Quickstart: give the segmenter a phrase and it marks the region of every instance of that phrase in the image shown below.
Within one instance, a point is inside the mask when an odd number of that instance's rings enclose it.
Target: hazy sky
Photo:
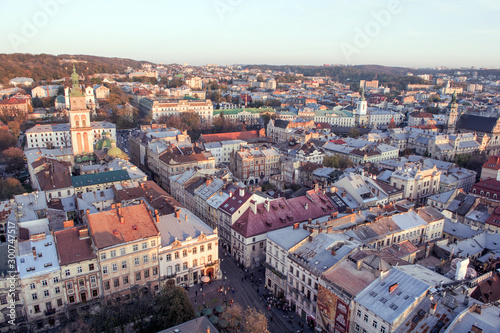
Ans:
[[[215,64],[376,64],[400,66],[457,66],[500,67],[500,0],[266,0],[245,0],[123,1],[99,0],[75,1],[69,0],[9,1],[1,0],[0,8],[0,53],[18,52],[60,54],[85,54],[122,57],[164,63]]]

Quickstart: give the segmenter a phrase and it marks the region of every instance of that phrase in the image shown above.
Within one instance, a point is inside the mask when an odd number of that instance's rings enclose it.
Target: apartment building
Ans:
[[[187,112],[193,112],[199,115],[202,120],[210,124],[212,123],[213,113],[213,105],[210,99],[202,101],[196,100],[186,100],[182,99],[178,100],[174,100],[155,98],[157,99],[143,98],[140,101],[140,107],[141,111],[149,113],[152,117],[152,119],[157,120],[161,117],[165,116],[178,115]]]
[[[435,166],[431,168],[423,170],[418,167],[401,167],[392,173],[390,179],[390,185],[399,189],[403,190],[403,197],[418,201],[420,201],[429,196],[438,193],[439,191],[441,172]]]
[[[102,278],[101,283],[101,288],[106,299],[114,298],[119,299],[129,299],[131,294],[136,291],[155,293],[159,290],[159,278],[158,249],[161,239],[157,225],[158,215],[153,219],[145,203],[124,207],[119,204],[114,209],[93,214],[87,214],[85,218],[88,225],[91,238],[98,260]]]
[[[160,216],[157,226],[161,234],[161,245],[159,249],[160,266],[160,279],[161,283],[180,285],[192,286],[201,282],[201,277],[206,276],[213,280],[217,278],[220,274],[219,268],[218,247],[218,231],[209,227],[202,221],[187,209],[183,208],[178,208],[174,213]]]
[[[249,208],[241,215],[231,227],[231,234],[232,254],[236,260],[247,267],[251,267],[265,261],[266,249],[266,234],[271,231],[295,225],[298,223],[315,220],[321,218],[328,218],[336,214],[337,210],[327,196],[320,191],[310,190],[303,196],[289,199],[279,198],[271,201],[267,200],[260,204],[255,200],[250,200]]]
[[[261,149],[258,147],[242,147],[239,151],[235,151],[231,154],[230,165],[230,169],[234,176],[235,177],[247,185],[259,184],[269,179],[271,175],[279,173],[280,155],[274,148]]]
[[[24,300],[25,310],[28,320],[34,322],[37,329],[41,329],[53,327],[59,324],[59,318],[58,314],[64,311],[64,286],[61,280],[61,274],[55,242],[53,237],[49,230],[49,222],[47,218],[19,223],[18,250],[18,255],[16,261],[21,287],[21,293]]]
[[[411,243],[416,246],[442,238],[443,229],[445,216],[433,207],[425,206],[414,211],[412,209],[406,212],[385,217],[379,216],[379,218],[369,224],[362,225],[346,232],[346,234],[373,248],[379,249],[387,247],[393,244],[398,244],[407,240]]]
[[[74,227],[72,220],[64,222],[65,229],[54,232],[55,242],[61,270],[61,282],[64,287],[64,293],[63,304],[69,309],[74,308],[92,301],[98,301],[102,295],[101,284],[101,277],[97,257],[92,248],[92,243],[89,234],[87,226],[80,226]]]

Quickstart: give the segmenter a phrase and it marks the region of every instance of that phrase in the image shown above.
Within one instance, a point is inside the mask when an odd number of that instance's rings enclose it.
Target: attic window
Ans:
[[[20,261],[21,263],[25,263],[25,258],[21,258]]]
[[[409,295],[405,295],[404,300],[408,300],[409,299]]]
[[[46,247],[52,245],[52,242],[48,242],[43,245]]]
[[[50,261],[48,264],[47,262],[44,266],[44,267],[48,267],[52,266],[52,264]]]
[[[390,305],[391,310],[392,309],[395,310],[399,307],[393,303]]]
[[[372,297],[375,297],[379,294],[377,293],[373,291],[372,291],[368,294]]]
[[[42,257],[43,256],[41,251],[40,253],[39,251],[38,256],[38,257]]]

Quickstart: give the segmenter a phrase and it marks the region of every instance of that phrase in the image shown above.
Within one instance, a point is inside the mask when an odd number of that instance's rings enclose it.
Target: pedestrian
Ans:
[[[197,298],[197,291],[195,291],[195,295]]]
[[[273,316],[271,316],[270,319],[271,323],[273,320]]]
[[[244,280],[243,276],[241,279],[242,283]]]
[[[200,292],[204,291],[203,290],[202,286],[201,288],[200,286]]]
[[[203,298],[205,298],[205,293],[203,293]]]

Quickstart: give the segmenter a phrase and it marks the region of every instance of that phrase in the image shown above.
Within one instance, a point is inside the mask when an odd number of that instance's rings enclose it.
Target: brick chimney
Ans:
[[[185,214],[185,220],[188,221],[188,214]]]
[[[175,211],[175,216],[176,218],[180,218],[180,210],[178,207]]]
[[[68,220],[63,222],[63,227],[64,229],[73,227],[74,225],[74,221],[72,220]]]

